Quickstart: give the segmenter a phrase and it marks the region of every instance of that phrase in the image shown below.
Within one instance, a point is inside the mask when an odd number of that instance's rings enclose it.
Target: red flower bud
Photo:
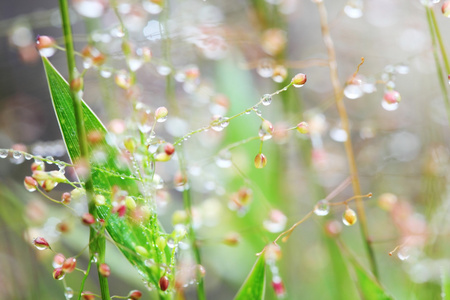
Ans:
[[[171,143],[167,143],[164,147],[164,150],[166,154],[170,156],[171,155],[175,152],[175,148],[174,147]]]
[[[85,291],[81,293],[83,300],[93,300],[95,299],[95,295],[91,292],[89,291]]]
[[[44,36],[38,36],[36,40],[36,46],[38,50],[42,50],[41,49],[54,47],[56,44],[55,39],[51,37],[43,35]]]
[[[168,289],[169,285],[169,280],[167,276],[162,276],[159,281],[159,285],[161,290],[164,291],[166,291]]]
[[[65,274],[65,273],[62,268],[55,268],[53,272],[53,278],[56,280],[62,280],[64,278]]]
[[[142,296],[142,292],[138,290],[132,290],[128,295],[128,299],[131,300],[139,300]]]
[[[34,246],[39,250],[51,249],[49,243],[44,239],[46,238],[40,237],[38,237],[33,240],[33,242]]]
[[[104,277],[109,277],[111,273],[110,266],[105,263],[103,263],[99,265],[98,269],[100,274]]]
[[[258,153],[255,158],[254,161],[255,167],[258,168],[264,168],[267,162],[267,160],[264,154],[260,153]]]
[[[62,198],[61,202],[66,205],[70,204],[71,200],[71,193],[66,192],[62,194]]]
[[[73,257],[67,258],[64,262],[62,267],[63,271],[67,273],[71,273],[75,269],[76,265],[76,259]]]
[[[91,225],[95,223],[95,219],[93,215],[89,213],[84,213],[86,214],[83,214],[82,218],[82,222],[86,225]]]
[[[27,190],[31,192],[35,191],[36,190],[37,182],[35,179],[30,176],[26,176],[24,181],[24,185]]]
[[[303,86],[306,83],[307,79],[306,75],[302,73],[298,73],[298,74],[294,76],[292,80],[293,86],[298,88],[299,87]]]

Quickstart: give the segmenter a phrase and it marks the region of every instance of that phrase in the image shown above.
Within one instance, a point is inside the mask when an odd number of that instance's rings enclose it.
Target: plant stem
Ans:
[[[66,49],[66,53],[69,77],[69,84],[77,77],[77,73],[73,40],[70,23],[68,4],[66,0],[59,0],[60,11],[61,15]],[[77,129],[77,133],[80,150],[80,159],[84,160],[87,164],[89,163],[88,156],[89,155],[85,129],[83,118],[82,101],[79,93],[71,88],[70,91],[74,107],[74,111]],[[97,236],[96,231],[91,227],[90,231],[89,244],[90,255],[98,254],[98,264],[104,263],[106,241],[104,234]],[[85,183],[85,187],[88,200],[89,212],[96,217],[96,209],[93,200],[93,196],[94,190],[92,181],[89,177]],[[105,300],[110,299],[107,279],[99,274],[99,280],[101,288],[102,299]]]
[[[442,43],[441,35],[440,35],[437,23],[433,11],[430,7],[426,7],[427,21],[430,32],[431,40],[432,41],[433,55],[435,61],[436,69],[437,74],[440,87],[444,100],[447,116],[448,121],[450,125],[450,101],[445,81],[442,75],[443,74],[438,55],[437,50],[437,46],[436,39],[439,41],[440,47],[444,60],[444,64],[447,71],[450,75],[450,68],[449,63],[447,57],[445,53],[445,49]]]
[[[342,127],[347,134],[347,139],[344,143],[345,150],[347,155],[352,183],[353,191],[355,195],[361,195],[360,182],[359,184],[358,172],[352,145],[349,124],[349,120],[343,100],[343,91],[340,83],[338,77],[336,55],[333,41],[330,35],[327,17],[327,12],[325,6],[321,0],[317,0],[316,3],[318,8],[320,19],[323,40],[327,50],[331,80],[334,92],[334,95]],[[363,200],[359,198],[356,202],[357,211],[359,216],[361,233],[364,240],[366,249],[374,276],[378,279],[378,272],[374,252],[372,248],[368,230]]]
[[[190,190],[187,186],[187,179],[186,180],[186,186],[183,192],[183,201],[184,207],[188,217],[187,224],[188,222],[188,237],[190,241],[196,263],[201,266],[201,259],[199,247],[196,240],[195,232],[193,227],[192,216],[192,206]],[[187,178],[187,176],[185,158],[184,160],[183,150],[182,146],[178,146],[176,150],[178,156],[180,168],[183,178]],[[204,282],[203,277],[197,274],[198,283],[197,288],[198,300],[205,300],[206,296],[204,286]]]

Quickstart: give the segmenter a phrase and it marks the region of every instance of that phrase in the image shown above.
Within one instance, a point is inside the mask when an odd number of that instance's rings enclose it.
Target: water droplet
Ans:
[[[131,71],[137,71],[143,65],[143,61],[139,58],[129,58],[128,61],[128,65]]]
[[[24,157],[25,157],[26,160],[31,160],[33,156],[31,155],[32,154],[26,153]]]
[[[387,101],[383,100],[382,100],[381,104],[383,108],[387,111],[393,111],[397,109],[398,109],[399,104],[398,102],[396,103],[388,103]]]
[[[155,266],[155,262],[154,259],[148,259],[144,261],[144,264],[148,267],[150,267]]]
[[[74,295],[74,292],[72,288],[68,287],[66,287],[65,290],[64,294],[66,299],[72,299]]]
[[[376,87],[374,83],[368,82],[366,82],[362,84],[361,88],[364,93],[372,93],[376,91]]]
[[[157,67],[157,71],[160,75],[165,76],[169,75],[171,72],[172,71],[170,67],[166,65],[160,65]]]
[[[350,84],[346,86],[344,90],[344,95],[349,99],[355,99],[360,98],[363,94],[363,90],[362,90],[360,85],[358,84]]]
[[[351,18],[356,19],[362,17],[363,13],[363,1],[361,0],[350,0],[346,5],[344,8],[344,11],[347,16]]]
[[[229,118],[225,117],[222,117],[220,123],[221,121],[220,125],[222,128],[226,128],[229,124]]]
[[[271,104],[272,100],[272,96],[270,94],[267,94],[263,95],[263,96],[261,100],[261,103],[265,106],[267,106]]]
[[[53,164],[54,160],[54,157],[50,156],[47,156],[46,159],[47,161],[48,159],[47,164]]]
[[[13,154],[13,158],[16,159],[21,159],[22,157],[22,153],[19,151],[14,151]]]
[[[7,149],[0,149],[0,158],[6,158],[8,156],[9,152],[9,150]]]
[[[56,52],[56,48],[50,47],[48,48],[43,48],[39,50],[40,55],[44,57],[49,57],[53,56]]]
[[[111,68],[107,67],[102,67],[100,70],[100,76],[102,76],[104,78],[110,78],[112,76],[112,72],[113,73]]]
[[[386,84],[386,88],[389,89],[394,89],[395,87],[395,82],[391,80],[392,81],[388,81]]]
[[[211,123],[211,127],[214,131],[218,131],[218,132],[223,130],[224,128],[223,126],[222,128],[221,122],[223,121],[223,117],[221,116],[216,116],[212,119],[214,119]]]
[[[255,114],[259,116],[263,115],[262,114],[261,110],[257,109],[254,109]]]
[[[223,150],[219,152],[220,153],[216,156],[215,161],[217,166],[221,168],[227,168],[231,167],[232,163],[231,158],[232,156],[230,151],[226,150]]]
[[[161,123],[165,122],[168,118],[167,114],[166,116],[162,117],[159,117],[157,120],[157,122]]]
[[[403,75],[408,74],[410,69],[408,65],[406,64],[400,64],[396,66],[395,65],[395,70],[398,74],[402,74]]]
[[[251,112],[251,110],[246,110],[245,113],[247,115],[249,115]],[[450,79],[449,82],[450,84]]]
[[[257,68],[257,72],[260,76],[264,78],[268,78],[272,77],[273,73],[274,62],[272,59],[266,58],[260,60],[258,65]]]
[[[323,216],[328,215],[328,214],[330,210],[329,202],[325,199],[318,201],[314,208],[314,213],[319,216]]]
[[[73,5],[75,10],[81,15],[84,17],[91,18],[97,18],[103,15],[104,12],[106,7],[106,2],[102,0],[77,0],[79,1],[74,1]]]
[[[330,130],[330,136],[334,141],[341,142],[345,142],[347,139],[348,138],[347,133],[344,129],[335,127]]]
[[[172,249],[176,246],[176,244],[173,238],[169,238],[167,241],[167,246]]]
[[[403,261],[408,259],[410,256],[410,248],[408,247],[402,247],[398,250],[397,254],[398,258]]]
[[[141,131],[143,133],[148,133],[152,128],[152,126],[148,124],[144,123],[146,124],[138,124],[138,128],[140,132]]]
[[[154,3],[153,2],[148,0],[144,0],[142,4],[143,8],[148,12],[151,14],[158,14],[162,11],[163,7],[161,5]]]

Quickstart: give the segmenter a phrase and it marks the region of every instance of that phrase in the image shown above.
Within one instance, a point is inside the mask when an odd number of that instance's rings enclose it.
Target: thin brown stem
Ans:
[[[318,8],[321,26],[323,40],[327,50],[329,63],[330,75],[337,107],[341,122],[343,128],[347,134],[347,139],[344,143],[345,149],[347,156],[352,182],[353,191],[356,196],[361,194],[360,184],[358,176],[358,171],[352,145],[348,115],[343,100],[343,90],[338,77],[336,55],[333,41],[330,34],[327,18],[327,11],[323,2],[320,0],[316,2]],[[378,278],[378,272],[374,253],[370,241],[366,218],[363,201],[359,198],[356,202],[356,206],[360,221],[360,227],[370,262],[372,271],[375,277]]]

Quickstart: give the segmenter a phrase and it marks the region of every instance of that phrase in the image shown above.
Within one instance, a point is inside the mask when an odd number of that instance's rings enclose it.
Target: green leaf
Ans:
[[[387,293],[381,285],[368,270],[367,271],[348,249],[344,249],[344,251],[347,255],[352,266],[355,272],[358,287],[363,299],[366,300],[394,300],[394,298]]]
[[[264,255],[260,255],[253,267],[250,273],[241,287],[234,299],[235,300],[245,300],[249,299],[256,300],[264,298],[265,290],[265,266],[266,266],[265,262]]]
[[[116,213],[112,214],[111,209],[112,187],[116,186],[133,198],[138,205],[148,206],[147,200],[141,195],[137,184],[138,180],[132,173],[128,165],[121,163],[120,150],[114,145],[109,145],[105,138],[100,142],[89,145],[89,154],[100,153],[103,159],[99,160],[90,159],[92,171],[91,175],[95,194],[102,194],[107,200],[106,205],[97,206],[97,214],[106,221],[106,229],[111,237],[130,263],[136,267],[145,280],[151,282],[157,287],[162,271],[157,267],[151,268],[145,265],[145,260],[152,259],[158,264],[168,264],[171,260],[171,251],[160,252],[154,243],[158,237],[164,235],[154,213],[144,222],[136,222],[127,216],[119,218]],[[43,60],[53,104],[60,128],[71,160],[76,161],[80,156],[74,110],[69,85],[48,60],[44,57]],[[83,101],[82,106],[85,129],[87,133],[95,131],[107,136],[108,132],[97,116]],[[137,246],[144,247],[144,251],[136,252]],[[165,292],[162,298],[170,297]]]

